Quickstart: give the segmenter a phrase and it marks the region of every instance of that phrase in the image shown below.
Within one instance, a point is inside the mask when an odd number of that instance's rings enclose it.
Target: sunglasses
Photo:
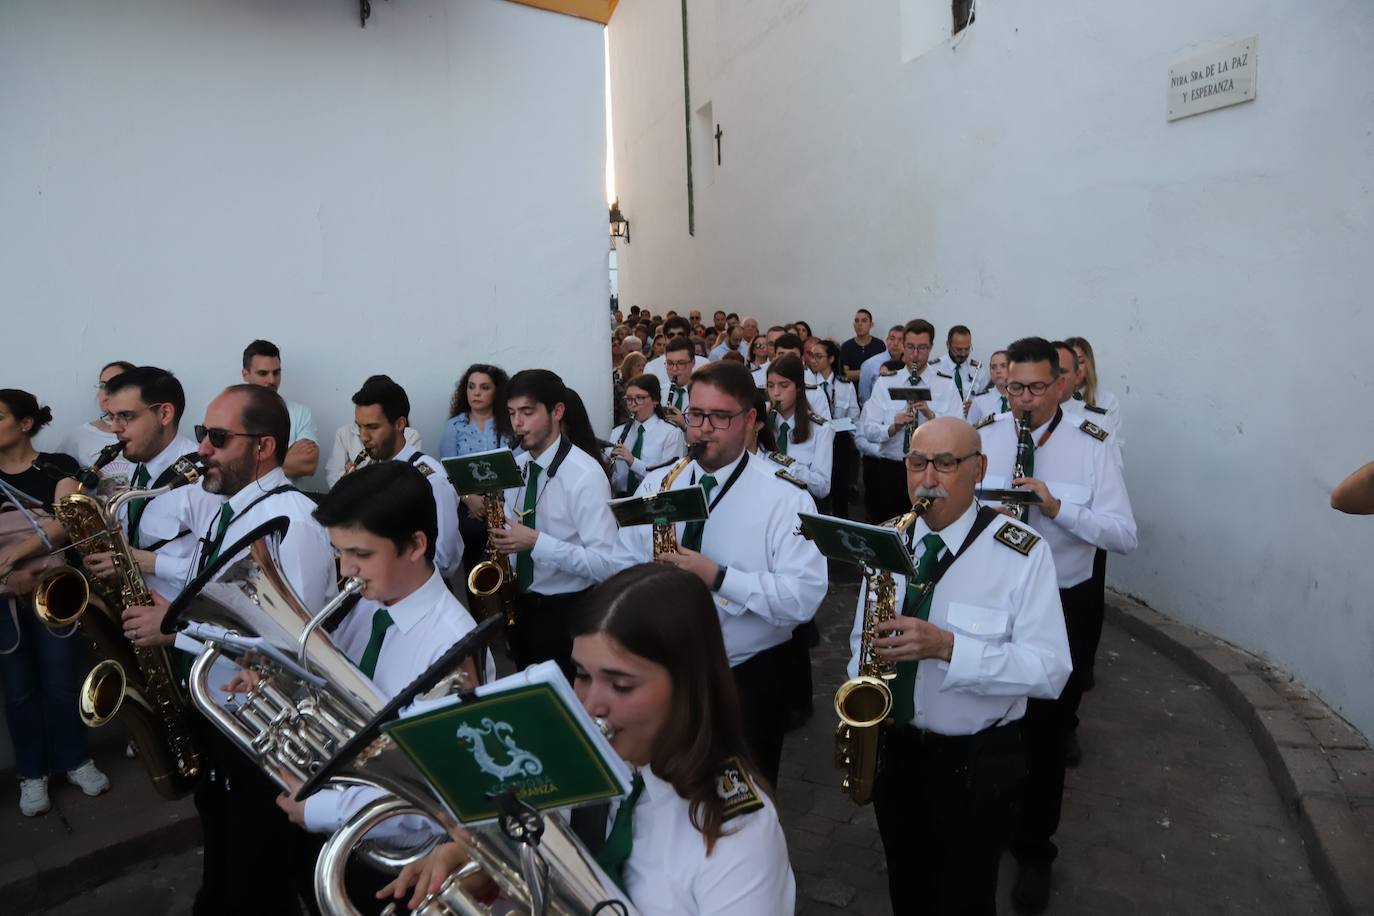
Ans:
[[[220,428],[208,428],[202,425],[195,425],[194,430],[196,442],[201,443],[208,438],[213,448],[224,448],[230,437],[243,437],[258,438],[267,434],[233,432]]]

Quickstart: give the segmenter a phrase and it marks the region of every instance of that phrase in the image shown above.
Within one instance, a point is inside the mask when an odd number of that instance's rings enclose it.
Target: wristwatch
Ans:
[[[720,565],[711,587],[712,592],[718,592],[723,585],[728,569],[726,565]]]

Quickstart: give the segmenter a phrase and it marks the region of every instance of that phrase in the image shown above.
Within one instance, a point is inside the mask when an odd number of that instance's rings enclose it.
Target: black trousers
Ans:
[[[508,630],[509,645],[512,661],[521,669],[546,660],[556,661],[571,683],[573,678],[571,621],[588,589],[576,592],[548,595],[529,592],[516,594],[514,600],[516,611],[515,620]]]
[[[833,437],[831,490],[829,495],[831,512],[836,517],[849,518],[850,488],[854,480],[857,453],[851,434],[846,432],[837,434]]]
[[[875,811],[886,857],[893,916],[995,916],[998,863],[1013,823],[1025,770],[1019,723],[1009,723],[969,736],[944,737],[906,725],[885,725],[874,797]]]
[[[819,630],[814,620],[796,627],[788,644],[791,651],[791,670],[789,678],[790,692],[789,712],[796,717],[808,717],[812,711],[814,689],[812,676],[811,649],[818,645],[820,637]]]
[[[1107,551],[1099,548],[1095,554],[1092,577],[1095,591],[1095,605],[1087,623],[1088,631],[1085,637],[1087,641],[1083,672],[1085,678],[1091,676],[1095,669],[1096,652],[1100,642],[1105,617],[1105,576],[1107,557]]]
[[[865,462],[872,461],[871,469],[865,478],[866,494],[870,522],[878,523],[902,514],[909,510],[911,505],[904,462],[890,459],[865,457]]]
[[[789,702],[790,686],[789,673],[795,669],[795,648],[791,640],[757,654],[732,668],[743,714],[746,737],[754,763],[770,787],[776,787]]]
[[[194,916],[239,916],[244,913],[296,913],[301,902],[311,914],[319,914],[313,887],[314,863],[324,839],[293,824],[275,803],[279,790],[269,778],[213,726],[201,719],[196,730],[210,771],[198,786],[193,799],[202,822],[204,845],[202,882],[193,905]]]
[[[1076,720],[1083,693],[1083,672],[1092,633],[1091,620],[1094,612],[1096,589],[1091,579],[1060,591],[1073,669],[1060,696],[1054,700],[1030,699],[1023,722],[1023,737],[1026,753],[1028,776],[1024,801],[1012,848],[1016,857],[1022,864],[1047,865],[1057,856],[1057,848],[1052,841],[1060,822],[1065,774],[1064,743]]]

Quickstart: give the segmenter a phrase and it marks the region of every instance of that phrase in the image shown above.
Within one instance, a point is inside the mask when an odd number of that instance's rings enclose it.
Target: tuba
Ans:
[[[652,534],[652,553],[654,559],[674,552],[678,549],[674,523],[661,524],[654,524]],[[699,442],[688,445],[685,455],[664,478],[660,486],[659,493],[667,492],[690,463],[700,458],[705,450],[705,445]]]
[[[495,490],[482,494],[484,518],[488,533],[484,559],[475,565],[469,574],[467,581],[468,589],[478,598],[489,600],[502,612],[508,624],[514,622],[515,610],[511,592],[515,579],[509,557],[498,552],[489,533],[506,526],[504,490]]]
[[[132,646],[123,635],[120,617],[125,607],[151,605],[151,594],[122,531],[117,512],[132,499],[150,498],[199,480],[201,470],[194,454],[178,459],[173,466],[177,474],[169,485],[148,490],[126,490],[106,505],[98,497],[79,491],[58,501],[53,510],[80,556],[112,551],[118,575],[115,579],[89,578],[74,567],[62,566],[42,576],[31,599],[37,617],[51,630],[78,624],[92,641],[101,659],[85,677],[78,694],[79,716],[88,727],[99,727],[118,717],[123,721],[159,794],[170,800],[184,796],[193,789],[201,768],[201,754],[192,737],[187,708],[166,648]]]
[[[896,590],[892,573],[868,567],[864,577],[865,607],[858,654],[858,674],[841,685],[835,694],[834,705],[839,720],[835,737],[835,766],[847,771],[841,786],[854,802],[861,805],[871,801],[877,770],[880,727],[891,711],[893,700],[888,682],[896,675],[895,665],[877,658],[872,642],[896,613]],[[909,512],[889,523],[900,533],[904,533],[930,508],[931,500],[918,496]]]

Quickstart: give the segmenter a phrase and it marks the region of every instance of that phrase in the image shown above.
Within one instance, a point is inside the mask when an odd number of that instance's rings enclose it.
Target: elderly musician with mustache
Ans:
[[[896,663],[891,718],[886,722],[873,797],[886,857],[893,912],[994,913],[999,859],[1010,830],[1025,769],[1019,730],[1029,697],[1056,697],[1070,674],[1070,657],[1050,548],[1033,529],[974,501],[975,488],[987,468],[978,432],[961,418],[937,417],[917,427],[904,460],[910,500],[927,497],[931,506],[907,533],[916,578],[894,576],[899,612],[872,642],[880,660]],[[855,676],[866,608],[862,589],[851,641],[850,676]]]

